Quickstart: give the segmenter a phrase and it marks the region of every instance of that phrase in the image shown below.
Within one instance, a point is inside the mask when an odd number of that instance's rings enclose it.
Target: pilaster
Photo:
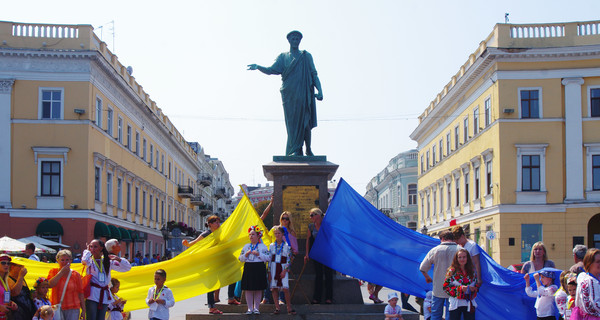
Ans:
[[[584,199],[583,190],[584,192],[583,173],[584,175],[583,161],[582,120],[582,102],[581,87],[584,82],[583,78],[563,78],[562,83],[565,87],[565,149],[566,159],[565,163],[566,173],[566,191],[565,202],[579,201]]]
[[[0,181],[3,181],[0,184],[0,208],[12,208],[11,201],[11,103],[12,91],[15,79],[0,79]]]

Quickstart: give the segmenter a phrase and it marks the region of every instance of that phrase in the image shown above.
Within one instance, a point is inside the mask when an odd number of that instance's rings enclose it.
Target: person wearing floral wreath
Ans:
[[[239,260],[244,263],[244,268],[242,276],[241,285],[242,290],[245,290],[245,294],[248,307],[246,314],[260,314],[259,307],[261,300],[261,292],[267,288],[267,275],[265,263],[269,261],[271,256],[269,250],[261,240],[262,234],[262,230],[256,225],[248,228],[250,242],[244,246],[239,256]]]
[[[274,314],[280,314],[279,301],[278,303],[279,290],[282,290],[285,296],[288,314],[296,314],[296,310],[292,309],[289,288],[289,269],[293,260],[293,252],[291,246],[284,241],[284,226],[274,226],[272,230],[275,237],[275,242],[271,243],[269,249],[271,258],[269,263],[270,273],[270,287],[272,291],[273,300],[275,301],[275,309]]]
[[[477,305],[474,300],[477,294],[478,289],[476,285],[477,281],[477,277],[475,269],[469,253],[466,249],[462,248],[455,253],[451,266],[447,270],[446,278],[443,284],[444,291],[450,296],[449,300],[450,320],[461,320],[461,315],[464,320],[475,320],[475,309]]]
[[[579,274],[577,278],[577,285],[575,303],[571,315],[571,320],[596,320],[600,319],[600,250],[596,248],[593,248],[588,250],[583,260],[584,270],[587,271]]]

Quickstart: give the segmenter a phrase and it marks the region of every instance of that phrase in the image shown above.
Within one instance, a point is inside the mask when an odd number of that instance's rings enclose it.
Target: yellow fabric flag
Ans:
[[[143,266],[135,266],[128,272],[122,273],[111,271],[112,277],[120,279],[120,290],[117,295],[128,301],[125,305],[125,311],[129,311],[147,308],[145,301],[149,288],[153,286],[154,272],[158,269],[164,269],[167,273],[167,279],[165,285],[173,291],[175,301],[180,301],[209,292],[241,280],[243,265],[238,259],[242,247],[249,242],[248,230],[251,225],[258,225],[263,232],[262,240],[268,247],[272,240],[262,220],[245,194],[230,217],[214,232],[174,258],[170,260]],[[16,257],[14,262],[25,265],[28,271],[26,281],[31,289],[37,277],[47,277],[49,269],[58,268],[58,264],[47,264],[23,258]],[[72,269],[81,273],[83,266],[79,264],[73,264]]]

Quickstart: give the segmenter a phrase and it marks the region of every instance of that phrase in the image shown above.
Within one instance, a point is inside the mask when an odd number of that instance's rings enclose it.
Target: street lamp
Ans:
[[[164,256],[167,256],[167,242],[169,238],[169,231],[166,224],[164,224],[160,231],[161,231],[165,243],[164,246]]]

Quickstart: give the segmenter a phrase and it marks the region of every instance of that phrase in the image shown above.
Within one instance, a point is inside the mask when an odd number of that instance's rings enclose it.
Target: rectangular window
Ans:
[[[468,131],[469,124],[469,120],[467,116],[463,121],[463,142],[466,143],[469,139],[469,129]]]
[[[424,155],[421,155],[420,162],[421,172],[422,174],[425,170],[424,163]]]
[[[433,164],[434,166],[436,164],[437,156],[436,154],[437,152],[435,144],[432,148],[432,158]]]
[[[132,130],[131,126],[128,125],[127,128],[127,146],[130,151],[132,151]]]
[[[169,162],[168,165],[168,178],[171,179],[171,174],[172,170],[171,166],[171,162]]]
[[[149,219],[152,220],[153,218],[153,202],[154,198],[153,195],[149,195]]]
[[[150,154],[149,161],[150,166],[153,166],[154,161],[153,160],[154,156],[153,158],[154,152],[154,148],[153,144],[150,144],[150,151],[149,156]]]
[[[120,116],[118,119],[118,127],[117,138],[118,142],[122,144],[123,142],[123,120]]]
[[[454,129],[454,150],[457,150],[459,146],[459,128],[457,125]]]
[[[97,98],[96,101],[96,125],[101,128],[102,128],[102,100],[99,98]]]
[[[112,205],[113,196],[112,195],[112,173],[108,172],[107,173],[107,182],[106,180],[107,186],[107,204]]]
[[[456,206],[459,206],[460,202],[460,178],[456,178],[455,182],[456,192],[456,202],[455,200]]]
[[[408,187],[408,205],[416,205],[417,203],[417,185],[415,184],[409,184]]]
[[[479,199],[480,197],[480,169],[481,168],[477,167],[475,168],[474,169],[474,199]]]
[[[467,172],[465,175],[464,173],[465,187],[465,203],[468,203],[469,201],[469,184],[470,182],[469,175]]]
[[[157,148],[155,155],[155,160],[154,165],[155,169],[158,169],[159,157],[159,152]]]
[[[592,158],[592,176],[593,190],[600,190],[600,155],[593,155]]]
[[[159,207],[159,200],[157,196],[155,199],[155,216],[156,214],[155,221],[159,222],[158,221],[158,217]]]
[[[591,99],[590,103],[591,107],[591,117],[600,117],[600,88],[596,89],[591,89],[590,91]]]
[[[430,150],[426,151],[426,170],[428,170],[430,166],[430,151],[428,151]]]
[[[160,168],[161,173],[165,174],[164,173],[164,165],[165,159],[164,154],[161,154],[161,170]]]
[[[443,155],[443,139],[440,139],[439,142],[439,159],[437,160],[442,161]]]
[[[63,99],[62,101],[63,91],[64,90],[60,89],[52,90],[48,89],[41,89],[41,108],[40,119],[62,119]]]
[[[123,209],[122,196],[122,178],[118,178],[117,181],[117,206],[119,209]]]
[[[451,182],[448,182],[447,185],[447,210],[450,211],[451,209]]]
[[[147,160],[147,142],[145,138],[143,139],[142,150],[142,159]]]
[[[492,163],[493,162],[490,161],[486,162],[486,194],[488,194],[488,195],[492,193]]]
[[[489,98],[485,100],[484,105],[484,115],[485,127],[488,127],[491,123],[491,99]]]
[[[535,243],[539,241],[543,241],[542,237],[543,235],[542,228],[542,224],[521,224],[521,243],[522,241],[521,250],[521,261],[529,261],[532,248]]]
[[[136,131],[135,138],[136,145],[135,148],[135,154],[138,156],[140,156],[140,136],[139,132]]]
[[[164,223],[165,221],[165,205],[163,200],[161,200],[161,222]]]
[[[139,215],[139,187],[136,186],[135,189],[135,214],[138,215]]]
[[[521,90],[520,92],[521,114],[521,118],[540,118],[539,111],[539,90]]]
[[[131,193],[131,183],[129,182],[127,182],[126,187],[126,202],[127,212],[131,212],[131,198],[132,194]]]
[[[437,191],[435,190],[433,190],[433,206],[432,211],[433,215],[435,215],[437,211]]]
[[[522,191],[540,191],[540,155],[522,155]]]
[[[427,206],[426,217],[429,218],[430,216],[431,207],[430,194],[427,194]]]
[[[106,131],[112,138],[113,132],[113,111],[112,109],[108,109],[107,112],[107,126]]]
[[[96,167],[95,168],[95,199],[96,201],[100,201],[100,168]]]
[[[473,131],[474,135],[477,135],[479,131],[479,107],[478,107],[474,109],[473,116]]]
[[[61,180],[61,165],[60,161],[41,161],[41,196],[60,196]]]
[[[450,154],[451,150],[451,134],[449,131],[446,136],[446,156],[448,156]]]
[[[146,191],[143,191],[142,194],[142,217],[146,217]]]

